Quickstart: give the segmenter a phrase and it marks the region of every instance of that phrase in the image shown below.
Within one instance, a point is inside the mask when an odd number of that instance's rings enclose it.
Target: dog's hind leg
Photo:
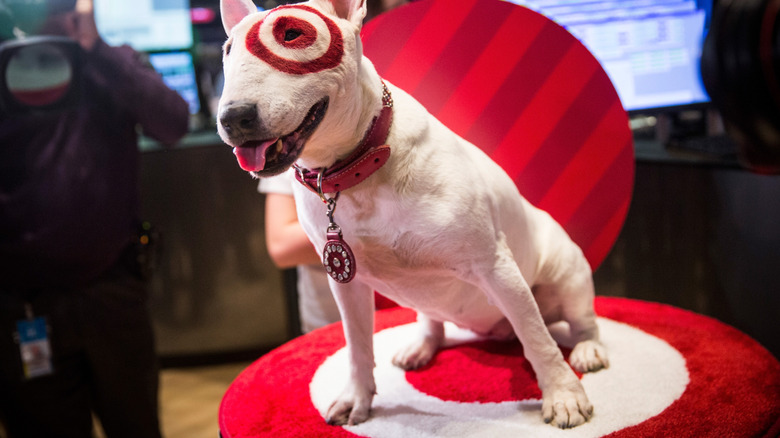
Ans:
[[[563,359],[563,355],[547,328],[530,288],[513,257],[512,252],[507,245],[504,237],[500,236],[497,244],[495,256],[477,259],[490,262],[472,266],[473,270],[468,274],[473,282],[480,285],[489,298],[502,312],[508,319],[524,348],[525,355],[534,369],[543,396],[542,407],[542,415],[544,420],[563,428],[573,427],[584,423],[589,420],[593,413],[593,407],[588,398],[581,383],[571,368]]]
[[[592,272],[586,259],[579,248],[570,246],[555,257],[558,263],[545,271],[547,274],[546,278],[539,280],[547,282],[533,286],[535,297],[545,321],[550,325],[564,320],[568,325],[568,331],[560,341],[565,345],[573,348],[568,361],[574,369],[580,372],[592,372],[609,366],[606,346],[601,343],[593,305],[595,294]]]
[[[592,372],[609,366],[607,351],[606,347],[600,342],[599,335],[599,329],[596,323],[596,318],[591,302],[569,307],[564,309],[564,319],[569,323],[571,336],[575,345],[569,357],[569,362],[574,369],[580,372]]]
[[[411,370],[419,368],[425,365],[431,360],[442,343],[444,339],[444,326],[442,322],[433,320],[423,313],[418,312],[417,323],[419,331],[416,338],[412,343],[395,354],[392,360],[393,364],[405,370]]]
[[[593,309],[592,298],[588,298],[588,289],[592,290],[592,282],[588,281],[591,285],[586,284],[563,287],[559,285],[534,285],[534,292],[545,320],[554,332],[554,338],[563,345],[572,348],[569,358],[570,365],[579,372],[592,372],[609,366],[608,356],[606,347],[601,343],[595,313]],[[559,321],[565,321],[565,326],[558,326]]]
[[[607,351],[606,347],[600,342],[599,329],[597,325],[593,304],[595,294],[591,271],[584,257],[578,261],[579,268],[557,284],[546,286],[551,290],[538,293],[538,299],[543,300],[543,294],[554,298],[557,302],[560,309],[560,318],[568,323],[570,332],[569,337],[573,349],[569,357],[569,362],[574,369],[580,372],[592,372],[609,366]]]

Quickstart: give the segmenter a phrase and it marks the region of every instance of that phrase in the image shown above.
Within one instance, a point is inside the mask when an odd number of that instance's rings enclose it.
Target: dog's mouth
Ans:
[[[307,140],[320,124],[328,108],[330,98],[326,97],[313,105],[296,130],[284,136],[270,139],[248,141],[234,148],[234,152],[241,168],[259,177],[276,175],[288,169],[299,157]]]

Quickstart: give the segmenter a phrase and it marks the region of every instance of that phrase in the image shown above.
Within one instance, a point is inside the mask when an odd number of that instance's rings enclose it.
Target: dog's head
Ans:
[[[364,0],[312,0],[305,3],[283,6],[259,13],[251,0],[221,0],[222,19],[228,38],[223,50],[224,87],[218,110],[218,131],[223,141],[233,147],[240,166],[256,176],[269,176],[283,172],[300,158],[322,163],[335,161],[335,153],[324,147],[304,148],[308,144],[323,144],[344,139],[353,133],[349,131],[349,115],[358,104],[359,97],[351,95],[357,84],[357,76],[362,56],[359,35],[360,27],[366,11]]]

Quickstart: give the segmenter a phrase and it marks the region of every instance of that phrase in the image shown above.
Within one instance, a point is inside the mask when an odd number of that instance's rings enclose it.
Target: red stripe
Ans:
[[[521,59],[514,67],[501,86],[465,136],[468,140],[477,145],[490,154],[503,139],[513,124],[524,111],[535,95],[538,89],[544,85],[557,63],[549,60],[558,60],[565,54],[576,40],[564,32],[566,38],[561,38],[561,29],[551,21],[545,19],[545,23]]]
[[[434,1],[418,1],[398,8],[389,13],[380,15],[367,23],[363,28],[361,32],[364,53],[372,62],[379,73],[383,76],[390,65],[407,43],[409,37],[419,25]],[[384,19],[391,16],[390,20]]]
[[[630,202],[630,198],[624,201],[622,205],[618,208],[593,241],[587,248],[583,250],[590,264],[593,271],[595,271],[607,256],[611,250],[621,230],[629,208]]]
[[[519,188],[533,204],[538,205],[543,196],[554,183],[558,176],[577,152],[584,139],[591,135],[598,124],[612,105],[614,99],[604,98],[614,92],[608,77],[604,74],[594,74],[560,119],[558,125],[542,143],[521,174],[516,175]]]
[[[372,38],[374,31],[381,27],[383,22],[388,15],[386,14],[381,14],[375,17],[374,17],[367,22],[361,27],[360,34],[361,41],[364,43]]]
[[[15,100],[22,104],[34,107],[44,106],[53,104],[63,97],[69,88],[70,82],[47,87],[35,89],[19,89],[11,91],[10,93],[14,100]]]
[[[520,174],[554,130],[564,128],[559,124],[560,120],[586,85],[592,78],[598,67],[588,52],[578,45],[573,45],[560,61],[555,69],[523,113],[514,123],[491,156],[503,165],[506,172],[514,178]],[[577,71],[577,75],[572,75],[572,71]]]
[[[384,76],[397,86],[405,90],[415,90],[424,76],[439,57],[447,44],[458,31],[460,27],[476,4],[478,0],[459,0],[456,7],[449,2],[438,1],[433,3],[407,41],[404,47],[384,73]]]
[[[504,22],[476,60],[471,68],[463,77],[458,87],[454,90],[445,104],[439,110],[431,111],[443,123],[462,135],[468,132],[523,56],[547,20],[524,8],[516,7],[511,9],[508,19]],[[524,31],[518,33],[517,28],[522,23]]]
[[[510,3],[501,2],[496,4],[495,13],[472,13],[468,19],[464,21],[458,30],[443,49],[440,56],[433,64],[414,90],[408,90],[433,114],[437,114],[451,96],[452,91],[458,87],[460,83],[498,31],[507,20],[512,10],[517,10],[516,6]]]
[[[582,145],[577,153],[560,174],[539,203],[538,207],[545,210],[562,223],[567,222],[591,192],[597,183],[614,162],[632,135],[627,125],[623,125],[626,119],[625,112],[619,100],[614,100],[613,105],[592,134]]]
[[[619,208],[631,198],[633,187],[634,157],[631,137],[620,150],[620,154],[590,193],[577,211],[571,216],[570,220],[562,224],[569,233],[574,241],[584,249],[596,245],[596,240]],[[589,259],[592,265],[597,265],[603,260]]]

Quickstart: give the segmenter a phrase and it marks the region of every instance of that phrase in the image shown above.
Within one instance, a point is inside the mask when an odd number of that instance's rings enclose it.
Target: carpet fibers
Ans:
[[[351,427],[328,426],[321,415],[346,381],[347,363],[340,323],[334,324],[291,341],[257,360],[241,373],[226,392],[219,411],[220,430],[224,438],[269,436],[282,437],[486,437],[509,436],[629,437],[644,436],[707,437],[772,437],[780,435],[780,363],[766,350],[744,334],[713,319],[665,305],[625,299],[598,297],[595,304],[603,340],[610,353],[610,368],[579,376],[596,410],[593,418],[586,424],[571,430],[559,430],[543,422],[540,413],[540,393],[532,370],[518,342],[503,342],[481,339],[454,326],[447,326],[447,344],[427,367],[407,373],[390,365],[390,356],[409,339],[415,313],[402,307],[377,312],[375,341],[377,391],[370,421]],[[552,328],[564,354],[568,354],[565,326]]]

